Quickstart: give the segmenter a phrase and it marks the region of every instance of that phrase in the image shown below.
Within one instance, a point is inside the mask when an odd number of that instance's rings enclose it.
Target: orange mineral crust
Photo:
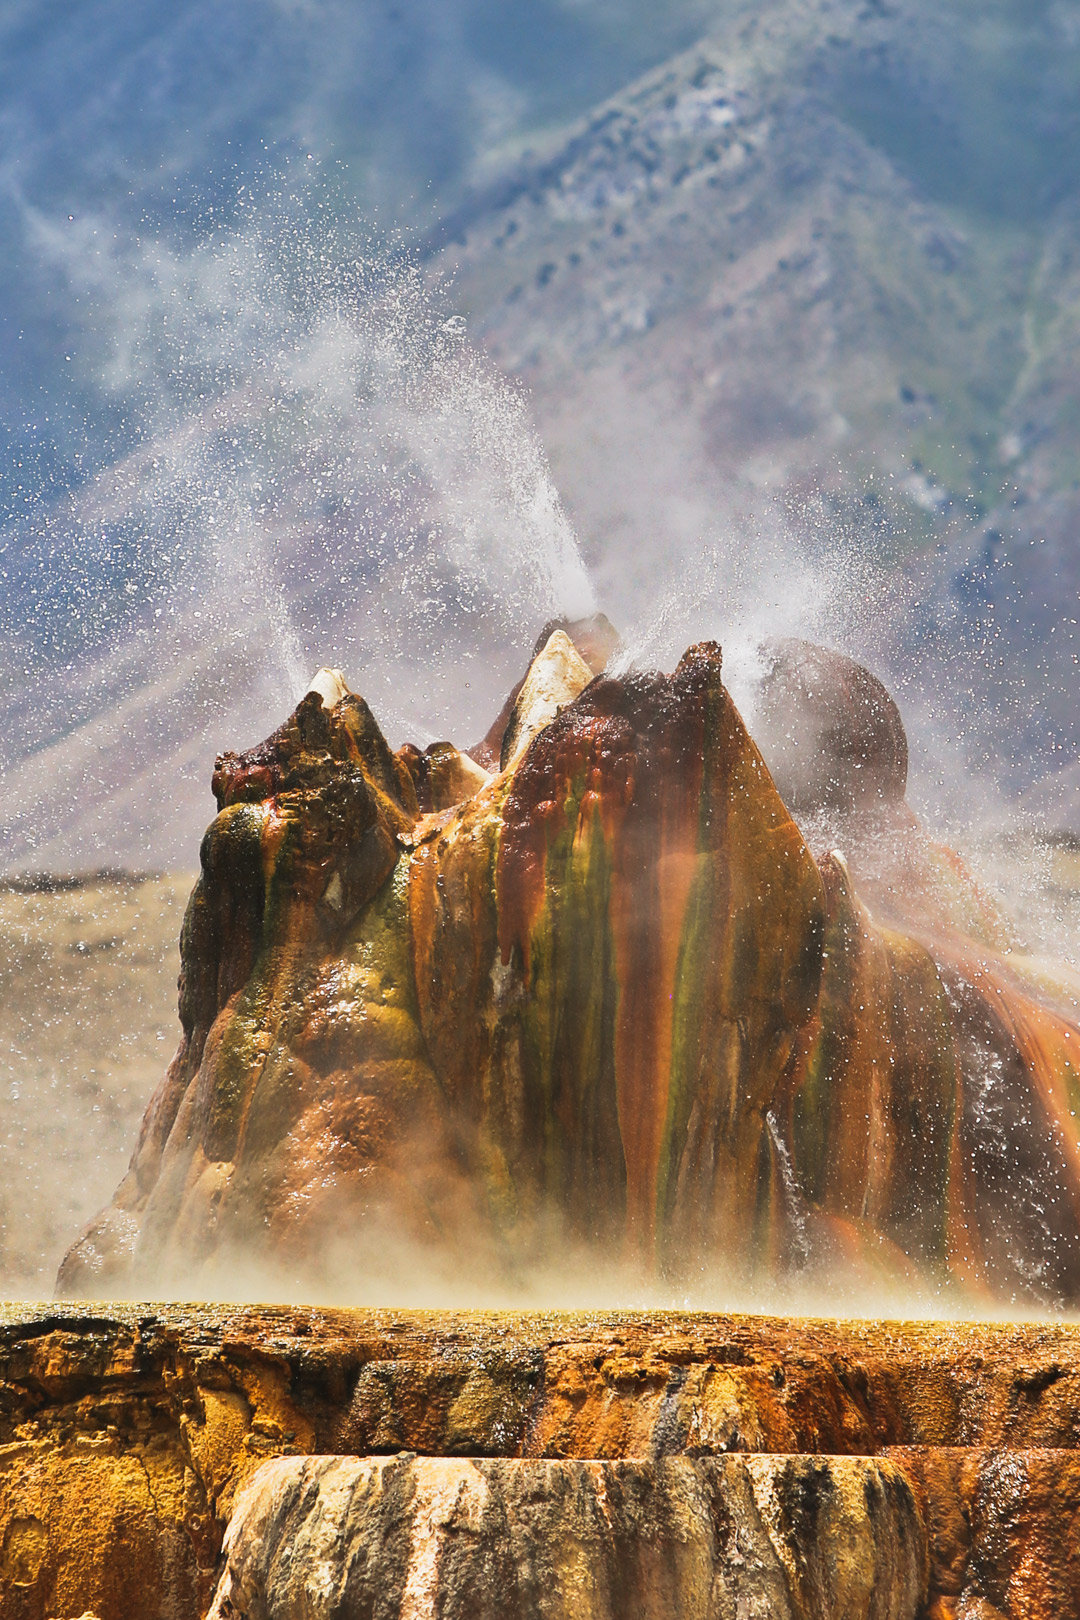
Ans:
[[[603,1274],[612,1297],[865,1300],[917,1296],[923,1309],[1071,1305],[1080,1301],[1079,985],[1065,966],[1028,959],[956,857],[926,836],[903,798],[908,750],[899,714],[881,683],[842,655],[795,641],[768,645],[754,711],[775,777],[727,692],[716,644],[691,647],[672,674],[595,672],[614,644],[607,621],[551,625],[483,748],[470,755],[447,743],[390,750],[368,705],[329,669],[266,743],[217,761],[217,805],[182,933],[181,1046],[148,1111],[131,1166],[112,1203],[71,1248],[59,1276],[61,1293],[262,1294],[356,1300],[566,1300],[568,1281]]]
[[[952,1614],[1074,1620],[1080,1613],[1080,1328],[1066,1325],[850,1322],[669,1312],[487,1313],[77,1303],[0,1307],[0,1612],[17,1620],[96,1614],[100,1620],[201,1620],[217,1597],[219,1614],[368,1614],[350,1579],[395,1592],[410,1574],[432,1617],[462,1613],[450,1546],[472,1550],[466,1585],[488,1596],[475,1612],[527,1616],[570,1613],[585,1587],[598,1616],[728,1613],[695,1606],[702,1579],[747,1608],[750,1575],[766,1583],[757,1612],[774,1618],[935,1620]],[[534,1559],[549,1572],[548,1608],[528,1585]],[[654,1597],[626,1606],[637,1569]],[[323,1581],[327,1556],[343,1561],[338,1585]],[[344,1607],[316,1606],[328,1589]],[[693,1580],[677,1549],[692,1550]]]

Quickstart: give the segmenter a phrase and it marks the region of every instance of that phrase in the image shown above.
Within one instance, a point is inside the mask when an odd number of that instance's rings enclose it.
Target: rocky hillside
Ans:
[[[770,5],[726,6],[710,39],[639,81],[474,198],[448,225],[445,255],[459,266],[458,294],[497,361],[526,380],[557,479],[587,539],[603,599],[626,623],[680,573],[700,592],[702,541],[718,547],[723,587],[743,612],[799,618],[807,603],[789,598],[794,558],[844,572],[860,606],[883,597],[878,571],[906,568],[903,601],[847,627],[946,729],[965,728],[973,762],[992,761],[995,778],[1018,791],[1076,757],[1077,477],[1077,76],[1078,8],[775,0]],[[1030,806],[1067,822],[1077,801],[1039,789]],[[952,702],[933,696],[926,660],[947,671]]]
[[[553,0],[523,15],[476,0],[443,7],[285,11],[148,10],[138,39],[116,7],[101,0],[91,41],[75,22],[46,40],[13,16],[0,24],[0,76],[14,152],[4,213],[1,419],[11,450],[0,485],[0,632],[14,652],[0,669],[1,862],[6,869],[189,865],[203,825],[214,752],[227,740],[261,735],[321,662],[393,691],[395,740],[469,734],[549,615],[603,608],[628,630],[643,661],[668,665],[695,638],[736,645],[778,630],[836,644],[888,677],[913,738],[912,793],[923,811],[998,817],[1017,803],[1043,826],[1078,825],[1076,468],[1080,6],[973,0],[683,0],[656,18],[641,4]],[[424,232],[422,273],[457,275],[446,307],[396,284],[379,312],[342,294],[366,246],[353,227],[379,204],[382,222]],[[526,428],[532,411],[597,584],[595,604],[548,590],[541,521],[556,499]],[[455,307],[478,342],[530,391],[518,416],[471,349],[436,400],[420,396],[445,362]],[[220,77],[193,74],[206,48]]]

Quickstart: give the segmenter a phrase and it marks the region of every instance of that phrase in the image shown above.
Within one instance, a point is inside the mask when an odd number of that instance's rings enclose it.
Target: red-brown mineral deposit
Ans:
[[[601,622],[551,627],[477,759],[447,744],[390,751],[367,704],[327,670],[284,725],[255,750],[220,757],[213,780],[218,806],[183,930],[180,1051],[148,1111],[132,1165],[111,1206],[72,1248],[60,1275],[62,1293],[225,1292],[238,1270],[272,1288],[303,1274],[311,1288],[384,1288],[403,1273],[498,1286],[584,1251],[658,1286],[688,1288],[717,1275],[746,1285],[892,1282],[973,1301],[1068,1303],[1080,1300],[1080,1164],[1077,1001],[1066,971],[1027,961],[956,858],[926,837],[904,800],[907,748],[899,713],[882,685],[848,658],[794,641],[768,647],[757,715],[778,775],[775,783],[723,685],[719,647],[694,646],[671,675],[593,673],[612,638]]]

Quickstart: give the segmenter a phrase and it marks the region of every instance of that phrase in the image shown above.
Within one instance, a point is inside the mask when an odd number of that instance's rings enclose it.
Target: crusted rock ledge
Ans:
[[[222,1571],[222,1541],[241,1494],[268,1460],[395,1455],[536,1462],[697,1463],[734,1456],[787,1468],[795,1455],[836,1472],[838,1456],[889,1466],[865,1478],[905,1478],[928,1538],[925,1620],[967,1616],[1080,1620],[1080,1328],[1072,1326],[810,1321],[700,1313],[472,1313],[205,1306],[68,1304],[0,1307],[0,1615],[17,1620],[198,1620],[208,1612]],[[639,1476],[662,1493],[662,1473]]]
[[[239,1499],[226,1539],[227,1562],[211,1620],[326,1620],[377,1613],[490,1620],[619,1620],[732,1620],[745,1615],[785,1620],[914,1620],[926,1592],[926,1533],[909,1482],[896,1464],[880,1459],[759,1456],[614,1462],[394,1458],[283,1458],[262,1466]]]

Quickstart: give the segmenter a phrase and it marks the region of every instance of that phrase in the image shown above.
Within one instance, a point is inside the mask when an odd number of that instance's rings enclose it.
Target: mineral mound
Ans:
[[[325,670],[284,725],[256,749],[219,758],[213,784],[218,806],[182,931],[181,1047],[147,1111],[132,1164],[113,1201],[68,1252],[58,1285],[69,1296],[229,1292],[230,1279],[304,1276],[316,1290],[362,1278],[377,1292],[418,1265],[445,1279],[518,1277],[559,1255],[586,1255],[678,1289],[718,1276],[761,1288],[786,1279],[890,1277],[909,1290],[952,1291],[967,1304],[1072,1304],[1080,1298],[1080,1169],[1077,988],[1063,968],[1025,958],[957,858],[929,839],[904,801],[907,747],[898,711],[879,681],[840,655],[793,641],[765,647],[756,721],[774,776],[725,688],[717,645],[691,647],[672,674],[605,674],[610,626],[549,625],[522,682],[480,747],[389,748],[368,705]]]

